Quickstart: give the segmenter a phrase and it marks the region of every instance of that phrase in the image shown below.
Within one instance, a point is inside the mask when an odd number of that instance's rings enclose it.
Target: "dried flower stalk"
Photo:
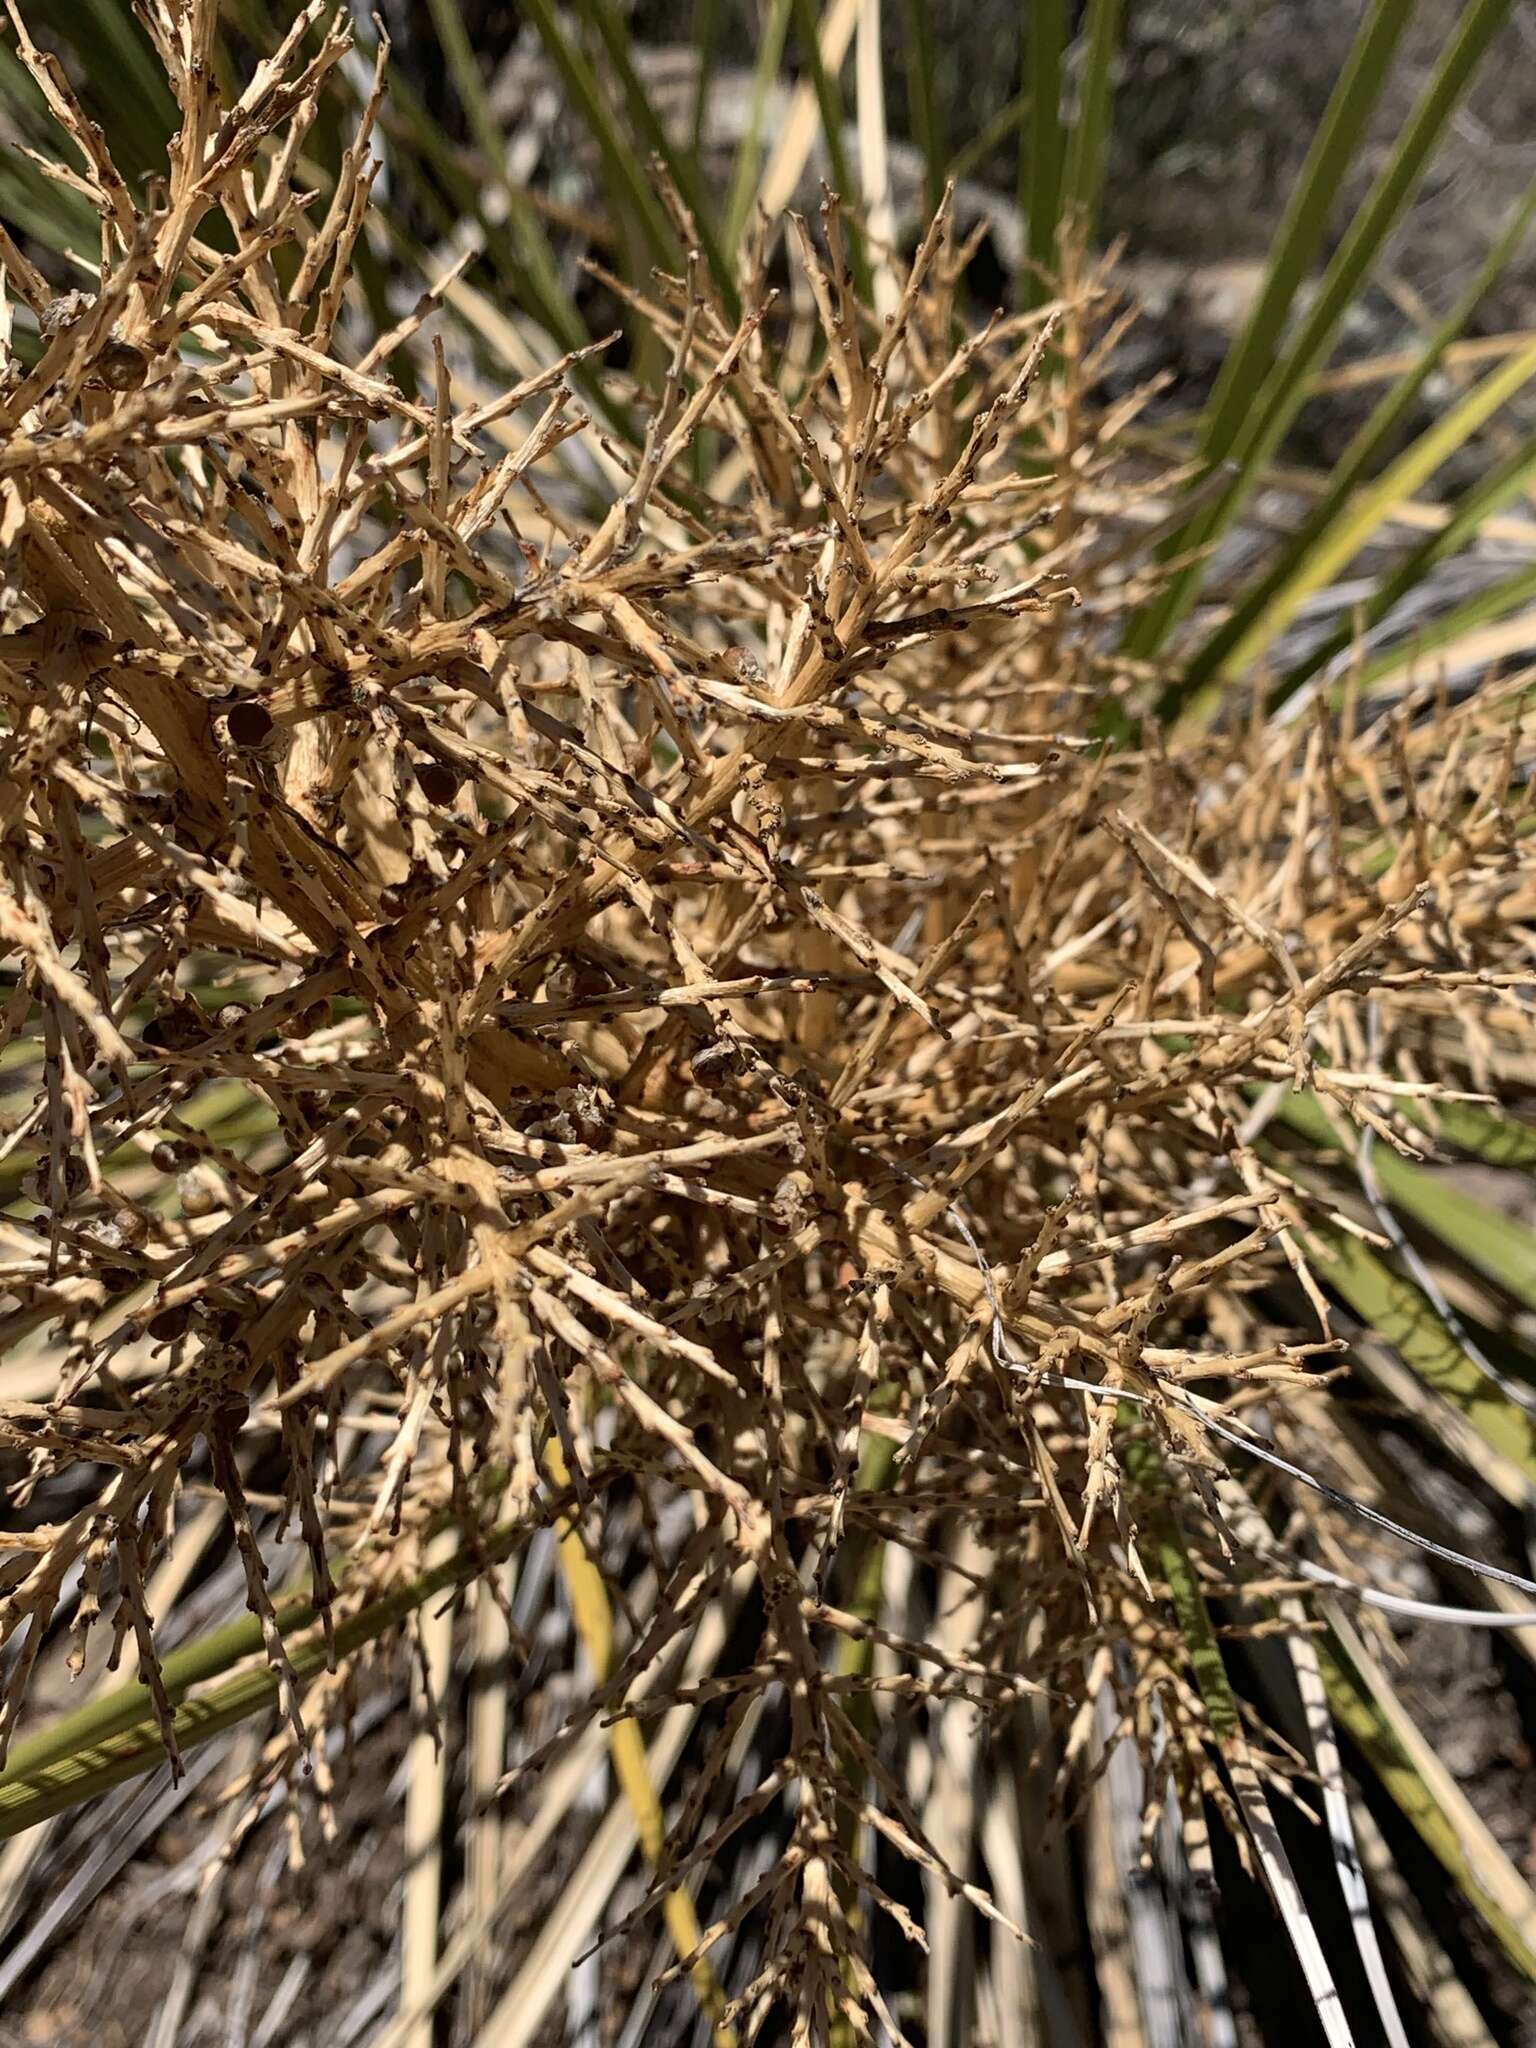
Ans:
[[[1266,1090],[1314,1086],[1337,1121],[1422,1150],[1410,1099],[1486,1087],[1527,1028],[1531,715],[1523,677],[1392,720],[1099,743],[1106,701],[1139,718],[1159,679],[1115,660],[1116,620],[1149,586],[1126,552],[1140,495],[1162,487],[1123,450],[1136,403],[1095,403],[1096,345],[1118,311],[1104,275],[1077,275],[1051,309],[962,333],[958,253],[942,211],[909,267],[885,258],[882,322],[855,300],[833,199],[795,235],[818,331],[812,348],[747,263],[735,320],[694,257],[644,307],[668,357],[661,390],[624,392],[646,423],[623,489],[591,513],[593,426],[571,392],[576,355],[493,397],[436,348],[415,399],[396,381],[437,300],[374,339],[348,292],[384,72],[329,199],[297,184],[303,130],[347,42],[335,25],[307,57],[298,25],[230,107],[213,87],[211,0],[152,0],[144,15],[183,111],[164,186],[137,202],[46,56],[20,45],[82,161],[105,252],[94,291],[59,294],[7,245],[7,278],[39,333],[2,382],[0,928],[13,967],[2,1029],[28,1093],[3,1142],[27,1182],[0,1233],[4,1345],[50,1362],[47,1394],[0,1407],[26,1516],[0,1542],[5,1739],[80,1568],[75,1624],[131,1634],[172,1747],[145,1585],[188,1483],[223,1493],[286,1716],[253,1782],[289,1775],[345,1705],[337,1677],[296,1678],[274,1611],[253,1502],[266,1486],[309,1550],[321,1629],[409,1579],[446,1517],[470,1547],[577,1514],[592,1534],[639,1499],[660,1587],[650,1620],[577,1719],[618,1709],[743,1564],[756,1576],[761,1638],[747,1666],[708,1682],[713,1730],[656,1877],[659,1899],[794,1783],[789,1853],[706,1941],[763,1912],[769,1961],[724,2017],[750,2034],[781,1998],[806,2039],[882,2008],[863,1953],[870,1906],[893,1912],[855,1846],[867,1829],[990,1912],[990,1902],[944,1864],[868,1733],[867,1711],[960,1695],[994,1711],[1043,1689],[1077,1754],[1099,1695],[1196,1819],[1205,1793],[1242,1825],[1216,1762],[1271,1770],[1212,1726],[1149,1536],[1170,1482],[1210,1592],[1254,1554],[1222,1505],[1246,1417],[1291,1461],[1327,1471],[1310,1395],[1339,1363],[1317,1231],[1340,1213],[1325,1181],[1262,1132]],[[851,1611],[838,1557],[863,1538],[954,1556],[978,1561],[972,1640],[956,1651]],[[782,1682],[792,1705],[779,1767],[735,1814],[712,1805],[743,1699]],[[858,1483],[860,1442],[900,1447],[884,1483]],[[1326,1546],[1335,1510],[1280,1482]],[[688,1541],[658,1533],[681,1500]]]

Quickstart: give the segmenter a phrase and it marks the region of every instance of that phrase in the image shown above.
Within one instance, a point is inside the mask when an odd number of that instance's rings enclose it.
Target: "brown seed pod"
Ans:
[[[125,392],[140,389],[148,379],[149,358],[142,350],[130,344],[112,340],[102,350],[94,366],[94,379],[112,391]]]
[[[452,770],[439,762],[431,761],[417,765],[415,772],[417,784],[429,804],[441,808],[451,804],[458,792],[459,778]]]
[[[250,750],[260,747],[272,732],[274,723],[270,713],[259,702],[248,700],[236,704],[225,713],[225,721],[231,745],[244,750]]]
[[[601,965],[586,961],[577,961],[573,972],[571,986],[572,997],[578,1001],[597,1000],[612,984],[611,977]]]
[[[185,1050],[198,1043],[205,1033],[201,1012],[191,1007],[179,1007],[161,1013],[148,1020],[139,1036],[145,1045],[162,1050]]]
[[[213,1214],[229,1205],[230,1190],[222,1175],[208,1161],[196,1161],[182,1171],[178,1181],[178,1194],[184,1216],[195,1218]]]

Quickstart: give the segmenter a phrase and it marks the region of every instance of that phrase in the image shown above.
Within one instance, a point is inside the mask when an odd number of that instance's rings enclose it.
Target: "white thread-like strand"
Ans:
[[[1314,1490],[1333,1504],[1404,1542],[1482,1578],[1503,1583],[1536,1597],[1536,1581],[1498,1566],[1482,1562],[1427,1538],[1334,1488],[1261,1443],[1166,1393],[1160,1398],[1217,1437]],[[1137,1405],[1157,1407],[1158,1398],[1130,1389],[1111,1389],[1095,1383],[1048,1371],[1037,1376],[1041,1383],[1081,1392],[1103,1399],[1128,1400]],[[1030,1369],[1023,1361],[1000,1360],[1016,1373],[1028,1374]]]
[[[1466,1627],[1501,1629],[1536,1627],[1536,1609],[1506,1613],[1449,1606],[1394,1594],[1350,1580],[1325,1568],[1301,1559],[1291,1561],[1298,1575],[1332,1590],[1345,1592],[1382,1611],[1412,1620]]]

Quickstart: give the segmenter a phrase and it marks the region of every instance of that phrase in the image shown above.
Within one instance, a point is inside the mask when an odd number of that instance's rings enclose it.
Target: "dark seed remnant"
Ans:
[[[261,745],[272,731],[274,722],[269,712],[259,703],[252,701],[237,703],[226,715],[226,722],[231,744],[242,749],[252,749]]]
[[[459,788],[459,779],[452,770],[435,761],[419,764],[416,770],[417,783],[428,803],[438,807],[445,807],[453,801]]]

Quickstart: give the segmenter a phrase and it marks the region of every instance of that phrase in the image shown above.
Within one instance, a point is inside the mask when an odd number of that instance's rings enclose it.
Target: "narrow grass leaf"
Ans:
[[[812,83],[835,191],[851,197],[857,191],[846,149],[844,112],[838,81],[823,62],[819,27],[813,0],[792,0],[794,23],[801,62]],[[863,235],[857,222],[848,222],[850,259],[860,291],[867,299],[872,289]]]
[[[1217,1747],[1221,1751],[1268,1888],[1285,1925],[1330,2048],[1353,2048],[1354,2040],[1307,1903],[1292,1870],[1244,1739],[1241,1715],[1199,1581],[1171,1506],[1165,1502],[1154,1512],[1153,1529],[1159,1566],[1169,1585],[1172,1604]],[[1161,1465],[1148,1446],[1139,1462],[1142,1478]]]
[[[1536,1979],[1536,1898],[1408,1714],[1377,1660],[1370,1654],[1335,1602],[1325,1603],[1333,1641],[1318,1643],[1317,1652],[1332,1716],[1518,1970],[1529,1979]]]
[[[1420,1289],[1395,1271],[1351,1233],[1315,1224],[1306,1231],[1303,1242],[1320,1278],[1339,1295],[1363,1325],[1389,1345],[1432,1393],[1449,1404],[1491,1449],[1536,1491],[1536,1452],[1530,1420],[1489,1379],[1457,1343]]]
[[[1424,1106],[1410,1104],[1408,1112],[1413,1121],[1459,1150],[1496,1166],[1536,1171],[1536,1128],[1478,1104],[1448,1102],[1432,1104],[1432,1113]]]
[[[390,161],[448,241],[471,220],[483,235],[487,256],[502,274],[507,292],[532,313],[564,349],[578,347],[590,338],[560,277],[547,235],[525,194],[515,192],[510,224],[494,221],[485,205],[484,192],[465,166],[455,145],[404,81],[393,78],[381,125],[396,145]],[[433,0],[446,26],[445,61],[454,49],[452,23],[458,18],[454,0]],[[459,85],[461,95],[479,81],[472,52],[466,48],[468,66]],[[385,216],[385,233],[398,247],[408,244],[402,228],[392,217]],[[480,145],[483,151],[503,147],[492,115],[491,124]],[[486,171],[494,179],[500,155],[490,156]]]
[[[757,189],[769,93],[780,68],[793,0],[773,0],[760,39],[752,79],[747,126],[740,144],[726,208],[724,237],[727,254],[733,256],[739,247]]]
[[[588,1552],[576,1518],[568,1514],[557,1524],[558,1554],[574,1617],[596,1684],[604,1684],[613,1672],[614,1630],[612,1607],[602,1574]],[[631,1716],[615,1719],[610,1730],[610,1749],[614,1774],[631,1810],[642,1852],[653,1867],[660,1865],[665,1843],[665,1822],[639,1722]],[[735,2048],[736,2033],[724,2020],[725,1999],[708,1958],[700,1956],[688,1973],[703,2013],[707,2016],[716,2048]],[[689,1892],[675,1887],[666,1893],[662,1912],[680,1960],[696,1954],[703,1932]],[[556,1486],[564,1491],[570,1478],[557,1442],[546,1446],[545,1463]]]
[[[691,42],[697,65],[690,124],[690,153],[695,160],[700,159],[705,139],[707,118],[718,56],[720,20],[718,0],[693,0]]]
[[[939,65],[929,0],[904,0],[905,37],[903,43],[903,65],[910,129],[924,160],[926,210],[932,214],[940,204],[949,170],[949,154],[944,106],[936,87]]]
[[[1232,460],[1236,472],[1224,492],[1164,544],[1164,558],[1204,549],[1230,527],[1304,402],[1310,379],[1326,360],[1351,305],[1413,195],[1482,57],[1508,18],[1513,0],[1470,0],[1431,77],[1331,263],[1293,341],[1266,377],[1261,349],[1252,352],[1241,381],[1232,379],[1230,409],[1224,402],[1204,446],[1208,461]],[[1195,600],[1205,579],[1205,559],[1198,556],[1176,571],[1158,597],[1141,613],[1126,640],[1128,652],[1146,659],[1155,653]],[[1349,156],[1363,139],[1363,114],[1351,118]]]
[[[1026,221],[1028,263],[1020,273],[1019,290],[1022,305],[1042,304],[1049,291],[1048,278],[1056,261],[1061,218],[1064,139],[1061,104],[1062,67],[1066,36],[1065,0],[1031,0],[1027,49],[1027,82],[1031,108],[1020,163],[1019,202]]]
[[[1007,140],[1027,119],[1031,98],[1026,90],[1017,94],[968,141],[958,149],[951,161],[950,171],[956,182],[971,177],[994,150]]]
[[[539,302],[557,313],[561,330],[574,337],[580,324],[563,286],[548,235],[526,195],[506,174],[507,140],[491,104],[458,0],[427,0],[448,69],[488,177],[508,201],[519,257],[536,289]],[[431,119],[418,104],[417,133]]]
[[[1408,2037],[1398,2008],[1372,1916],[1369,1895],[1362,1871],[1349,1799],[1317,1649],[1302,1601],[1293,1598],[1280,1602],[1280,1610],[1293,1629],[1287,1640],[1323,1795],[1325,1816],[1335,1867],[1357,1947],[1388,2048],[1408,2048]]]
[[[650,261],[664,263],[676,261],[675,237],[651,182],[587,58],[565,28],[550,0],[519,0],[532,21],[575,109],[582,117],[596,143],[611,187],[622,193],[642,231]],[[454,5],[457,0],[437,0],[437,5]]]
[[[634,132],[663,164],[692,213],[705,258],[733,316],[739,315],[739,299],[716,219],[713,199],[702,176],[697,149],[680,151],[673,144],[634,63],[630,34],[613,0],[582,0],[582,13],[594,23],[619,82]]]
[[[1462,1258],[1528,1308],[1536,1308],[1536,1241],[1527,1227],[1508,1213],[1473,1196],[1441,1175],[1416,1165],[1384,1147],[1377,1147],[1373,1163],[1376,1174],[1392,1202]]]
[[[18,1833],[40,1820],[91,1799],[113,1785],[163,1765],[167,1761],[147,1688],[134,1682],[88,1704],[15,1749],[0,1777],[0,1837]],[[173,1727],[182,1754],[278,1702],[279,1678],[267,1664],[255,1665],[192,1697],[190,1690],[262,1650],[259,1620],[248,1615],[161,1659],[163,1683],[174,1708]],[[428,1599],[468,1582],[487,1565],[506,1557],[525,1532],[520,1525],[503,1528],[335,1624],[335,1649],[338,1660],[396,1629]],[[297,1598],[277,1605],[277,1615],[292,1669],[300,1681],[327,1668],[327,1644],[310,1601]]]
[[[1209,460],[1221,460],[1239,443],[1251,406],[1275,366],[1285,326],[1297,294],[1319,252],[1342,185],[1357,154],[1388,77],[1397,46],[1414,13],[1414,0],[1375,0],[1355,38],[1286,207],[1267,261],[1264,283],[1245,329],[1225,359],[1209,406],[1202,449]]]
[[[1421,586],[1432,568],[1471,540],[1480,526],[1526,489],[1536,470],[1536,441],[1525,441],[1469,487],[1456,502],[1450,520],[1413,549],[1385,576],[1354,618],[1323,639],[1288,670],[1269,697],[1273,711],[1322,670],[1346,654],[1362,630],[1369,631],[1387,619],[1395,606]],[[1501,611],[1483,612],[1479,600],[1490,593],[1481,593],[1424,629],[1423,641],[1446,645],[1463,618],[1477,624]],[[1362,671],[1361,682],[1395,668],[1400,658],[1396,649]],[[1507,580],[1519,587],[1516,577]]]
[[[1218,675],[1231,675],[1274,639],[1274,627],[1253,639],[1260,627],[1295,614],[1288,596],[1295,582],[1309,572],[1315,546],[1333,529],[1354,494],[1407,417],[1416,400],[1521,242],[1536,208],[1536,187],[1520,204],[1469,285],[1425,345],[1413,366],[1378,403],[1331,473],[1329,488],[1266,573],[1244,592],[1227,618],[1186,665],[1169,709],[1175,715]]]
[[[1090,242],[1095,233],[1109,152],[1116,65],[1119,53],[1124,0],[1089,0],[1086,21],[1086,43],[1078,85],[1078,100],[1067,149],[1062,212]]]

